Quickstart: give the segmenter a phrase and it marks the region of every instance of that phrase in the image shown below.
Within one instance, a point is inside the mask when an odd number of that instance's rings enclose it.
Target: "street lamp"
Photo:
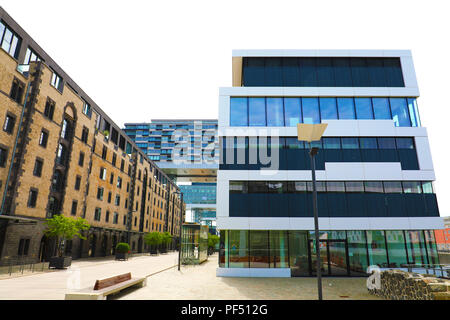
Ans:
[[[179,236],[179,241],[178,266],[178,271],[180,271],[181,257],[181,246],[182,238],[181,240],[182,231],[182,227],[183,209],[183,193],[180,191],[176,191],[178,192],[174,192],[174,194],[177,194],[181,195],[180,210],[180,214],[179,231],[180,235]]]
[[[322,290],[320,253],[319,232],[318,220],[317,199],[316,181],[315,172],[315,161],[314,157],[318,152],[318,148],[310,146],[312,141],[320,141],[321,138],[324,132],[327,127],[327,124],[303,124],[299,123],[297,126],[298,140],[308,142],[310,150],[309,151],[311,162],[312,177],[313,191],[313,204],[314,218],[315,232],[316,254],[316,268],[318,284],[318,299],[322,301]]]

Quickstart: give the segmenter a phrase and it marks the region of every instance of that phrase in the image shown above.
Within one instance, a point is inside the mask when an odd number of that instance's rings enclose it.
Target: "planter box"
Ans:
[[[56,257],[51,257],[49,263],[49,268],[64,269],[70,266],[72,261],[72,256],[58,257],[54,256]]]
[[[128,260],[128,253],[117,253],[116,251],[115,258],[117,260]]]

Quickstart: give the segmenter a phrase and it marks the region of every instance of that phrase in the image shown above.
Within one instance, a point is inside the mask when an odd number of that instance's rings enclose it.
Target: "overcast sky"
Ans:
[[[450,25],[448,1],[344,1],[281,1],[233,1],[136,1],[120,1],[80,0],[74,1],[38,0],[2,0],[0,4],[120,127],[126,122],[140,122],[161,118],[218,118],[218,87],[231,86],[231,49],[411,49],[421,94],[418,102],[422,125],[427,127],[437,180],[435,184],[442,216],[450,215],[449,179],[450,171],[448,163],[450,106],[445,97],[450,89],[449,37]]]

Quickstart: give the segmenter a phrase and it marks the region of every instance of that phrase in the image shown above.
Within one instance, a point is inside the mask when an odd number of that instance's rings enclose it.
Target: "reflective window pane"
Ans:
[[[320,110],[321,118],[322,120],[327,119],[338,119],[337,113],[336,98],[319,98],[320,106]]]
[[[391,182],[383,182],[385,193],[402,193],[402,186],[401,182],[397,182],[393,181]]]
[[[397,149],[414,149],[414,143],[412,138],[396,138],[396,141]]]
[[[249,126],[266,126],[266,119],[265,102],[265,98],[248,98],[249,104]]]
[[[427,193],[429,194],[433,193],[433,191],[432,182],[424,182],[423,181],[422,186],[423,193]]]
[[[373,113],[372,109],[371,100],[370,98],[355,98],[355,102],[356,116],[357,119],[373,119]]]
[[[248,247],[248,230],[229,230],[229,268],[248,268],[249,264]]]
[[[230,126],[247,126],[248,124],[247,109],[247,98],[243,98],[231,97],[230,100]]]
[[[364,186],[363,182],[358,181],[354,181],[352,182],[346,181],[345,184],[346,192],[364,192]]]
[[[326,183],[323,181],[316,181],[316,188],[317,192],[326,192]],[[313,186],[312,182],[307,182],[307,188],[309,192],[313,192]]]
[[[407,98],[408,108],[411,119],[411,123],[413,127],[419,127],[421,126],[420,121],[418,109],[417,102],[415,98]]]
[[[288,268],[289,266],[288,236],[287,231],[283,230],[269,230],[270,246],[270,268]]]
[[[404,127],[404,126],[408,127],[412,125],[411,124],[408,110],[406,100],[405,98],[390,98],[390,102],[392,117],[396,126]]]
[[[342,148],[345,149],[359,149],[359,142],[358,138],[342,138]]]
[[[424,230],[425,238],[425,240],[427,248],[428,260],[429,264],[438,264],[439,262],[436,244],[434,232],[433,230]]]
[[[285,125],[293,127],[297,126],[297,124],[302,122],[301,104],[301,99],[299,98],[284,98],[285,120]]]
[[[344,182],[330,181],[328,182],[327,183],[327,192],[345,192],[345,186]]]
[[[250,230],[250,255],[249,253],[250,259],[250,268],[269,268],[269,231],[265,230],[264,231],[256,230]]]
[[[304,143],[303,141],[299,141],[297,138],[293,138],[290,137],[286,138],[286,148],[289,149],[304,149]]]
[[[320,123],[319,107],[317,98],[302,98],[303,123],[311,124],[315,124]]]
[[[360,148],[363,149],[377,149],[377,139],[375,138],[360,138],[359,140],[360,144]]]
[[[368,181],[364,182],[364,188],[365,192],[370,193],[382,193],[384,192],[383,187],[383,185],[381,181]]]
[[[1,46],[5,51],[9,52],[11,45],[13,34],[9,29],[6,29]]]
[[[354,230],[352,231],[346,231],[347,237],[348,246],[349,262],[351,275],[362,275],[367,276],[366,272],[368,265],[367,253],[366,240],[366,236],[364,231],[358,230]]]
[[[291,182],[288,182],[288,191],[291,193],[301,192],[305,192],[307,191],[307,187],[306,182],[302,181],[295,181]]]
[[[281,98],[268,98],[266,99],[267,107],[267,125],[270,126],[284,126],[283,105],[283,99]]]
[[[367,244],[369,255],[369,265],[376,265],[380,267],[387,267],[386,243],[385,242],[384,231],[376,230],[366,230],[367,238]]]
[[[285,192],[285,187],[287,186],[286,182],[277,181],[270,181],[272,182],[267,182],[268,192],[271,193],[279,193],[281,194]]]
[[[402,181],[403,187],[403,192],[406,193],[420,193],[422,192],[421,188],[421,184],[420,182],[408,181],[404,181],[403,183]]]
[[[393,138],[378,138],[378,145],[379,149],[396,149],[395,139]]]
[[[341,149],[340,138],[336,137],[324,137],[323,139],[322,137],[323,143],[323,148],[326,149]]]
[[[403,264],[407,264],[407,256],[403,231],[385,231],[386,233],[387,246],[389,259],[389,266],[394,268],[399,267]]]
[[[338,109],[339,119],[355,119],[355,115],[354,102],[353,98],[337,98]]]
[[[424,239],[422,231],[405,231],[406,235],[408,254],[409,264],[428,264],[426,252]]]
[[[372,98],[373,108],[375,119],[391,119],[391,115],[389,106],[389,102],[388,98]]]

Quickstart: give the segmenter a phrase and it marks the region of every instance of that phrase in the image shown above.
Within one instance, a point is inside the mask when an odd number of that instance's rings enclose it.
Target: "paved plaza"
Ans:
[[[85,288],[93,285],[96,280],[128,272],[137,277],[147,277],[147,286],[143,288],[133,288],[127,289],[112,297],[112,299],[137,300],[169,300],[173,299],[204,300],[214,299],[221,300],[312,299],[317,299],[317,285],[316,278],[230,278],[216,277],[217,259],[217,254],[209,257],[208,261],[196,266],[182,266],[181,271],[177,271],[178,252],[174,252],[163,255],[134,257],[127,261],[114,261],[112,257],[97,259],[86,259],[74,261],[68,270],[53,270],[49,272],[0,279],[0,299],[7,300],[35,300],[39,299],[52,300],[58,300],[63,299],[66,292],[75,287]],[[365,283],[366,278],[323,278],[323,291],[324,299],[379,299],[368,294]]]

